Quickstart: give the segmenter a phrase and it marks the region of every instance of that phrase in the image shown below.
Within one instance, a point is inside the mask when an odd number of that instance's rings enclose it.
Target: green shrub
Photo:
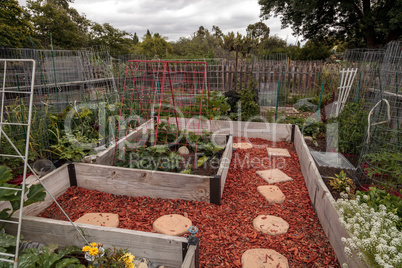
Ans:
[[[331,181],[330,180],[330,185],[331,185],[333,189],[339,192],[345,192],[349,194],[354,194],[356,187],[352,179],[346,176],[348,175],[342,170],[339,174],[335,174],[335,177],[330,177]]]
[[[359,154],[361,148],[366,134],[367,128],[368,122],[367,124],[368,113],[365,109],[364,102],[358,102],[356,103],[347,103],[342,111],[337,118],[336,121],[338,124],[338,134],[339,138],[338,140],[339,152],[343,153],[352,154]]]
[[[251,80],[248,85],[239,91],[239,100],[237,104],[237,108],[236,111],[238,114],[241,113],[241,120],[243,121],[247,121],[252,117],[260,115],[260,108],[258,102],[258,97],[255,88],[257,85],[257,83],[255,79],[251,79]]]

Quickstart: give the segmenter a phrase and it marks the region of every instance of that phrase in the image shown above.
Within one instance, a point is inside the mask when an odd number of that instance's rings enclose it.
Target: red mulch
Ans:
[[[67,192],[58,199],[60,204],[73,221],[89,212],[118,213],[120,218],[120,228],[124,228],[149,232],[153,232],[152,223],[160,216],[173,213],[186,214],[200,230],[197,235],[200,239],[200,261],[201,267],[241,267],[241,256],[247,249],[258,248],[264,248],[273,249],[285,256],[289,261],[290,267],[340,267],[335,255],[312,207],[300,168],[298,158],[292,143],[282,142],[274,143],[261,139],[249,139],[254,144],[262,147],[248,150],[237,150],[233,152],[233,156],[225,187],[221,206],[201,202],[177,200],[155,199],[144,197],[134,197],[121,196],[75,187],[69,188]],[[293,181],[277,184],[286,196],[285,202],[281,204],[269,204],[256,190],[257,186],[267,184],[254,172],[258,170],[269,169],[269,161],[265,147],[287,148],[290,152],[291,158],[280,158],[271,163],[293,178]],[[290,227],[287,233],[279,236],[271,236],[255,231],[252,226],[253,219],[262,213],[281,217],[289,223]],[[41,217],[66,220],[58,208],[54,204],[39,215]],[[245,160],[249,155],[249,166]],[[234,137],[234,142],[238,142],[239,138]]]

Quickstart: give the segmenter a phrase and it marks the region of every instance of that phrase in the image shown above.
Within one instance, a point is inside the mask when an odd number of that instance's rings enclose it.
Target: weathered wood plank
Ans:
[[[183,259],[183,263],[181,267],[182,268],[196,268],[196,256],[197,246],[193,245],[190,245],[188,249],[184,261]]]
[[[128,142],[132,141],[146,133],[147,129],[152,129],[153,125],[153,120],[149,120],[143,124],[123,138],[119,140],[116,144],[114,144],[101,153],[97,154],[95,161],[96,164],[107,165],[112,165],[114,160],[115,150],[122,146]]]
[[[302,173],[309,193],[310,199],[319,219],[325,233],[330,242],[330,243],[336,254],[340,264],[344,263],[348,263],[350,267],[363,267],[351,260],[344,251],[344,245],[340,238],[347,236],[346,232],[339,220],[339,215],[334,206],[333,203],[335,201],[324,183],[300,131],[298,127],[296,127],[294,144],[300,163]]]
[[[256,122],[230,121],[216,120],[211,120],[211,131],[217,134],[232,134],[237,137],[261,138],[266,139],[272,141],[289,141],[291,138],[291,125],[289,124],[262,123]]]
[[[97,165],[76,163],[75,166],[77,177],[78,186],[83,188],[121,195],[125,195],[134,197],[141,196],[148,196],[152,198],[180,199],[187,200],[192,200],[209,202],[209,177],[181,173],[179,177],[177,173],[154,171]]]
[[[115,247],[127,249],[134,255],[138,257],[146,257],[153,261],[169,267],[181,267],[183,258],[182,247],[183,243],[187,243],[187,239],[182,237],[177,237],[153,233],[144,232],[125,229],[99,226],[77,223],[77,227],[81,229],[87,241],[102,243],[106,248]],[[29,216],[25,216],[23,219],[21,232],[26,240],[34,241],[46,244],[52,243],[56,243],[61,246],[74,245],[82,248],[85,243],[74,227],[69,222]],[[6,227],[7,232],[11,234],[16,234],[16,228],[15,224],[8,224]]]
[[[230,163],[232,158],[233,150],[233,137],[234,136],[230,135],[227,143],[226,148],[222,156],[221,161],[220,167],[217,173],[217,175],[220,175],[221,177],[221,191],[220,193],[222,197],[224,189],[224,188],[227,176],[229,169]]]
[[[28,206],[23,209],[23,215],[28,215],[35,216],[44,210],[54,202],[51,195],[56,199],[63,194],[64,194],[70,185],[69,175],[67,168],[67,164],[53,171],[40,179],[42,184],[47,191],[46,196],[44,201],[33,204]],[[39,183],[37,180],[35,184]]]

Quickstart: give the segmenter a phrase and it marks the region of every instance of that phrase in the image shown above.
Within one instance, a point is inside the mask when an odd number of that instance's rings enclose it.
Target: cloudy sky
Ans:
[[[71,5],[81,13],[83,13],[92,21],[100,23],[108,22],[114,27],[132,33],[136,32],[140,38],[145,34],[147,29],[154,33],[159,33],[163,36],[168,37],[168,41],[175,41],[182,37],[189,37],[201,26],[211,31],[213,25],[219,26],[224,33],[231,31],[238,32],[245,34],[245,30],[249,24],[255,23],[259,21],[260,7],[257,0],[76,0]],[[263,21],[270,27],[271,35],[277,35],[281,38],[287,40],[288,44],[295,44],[297,39],[289,28],[282,29],[278,18]],[[21,5],[25,5],[26,0],[19,0]]]

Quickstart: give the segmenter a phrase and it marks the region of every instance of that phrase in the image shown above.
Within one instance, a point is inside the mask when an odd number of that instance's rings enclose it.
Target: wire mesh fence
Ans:
[[[366,138],[360,153],[360,164],[358,172],[358,179],[360,184],[375,184],[399,190],[402,188],[402,132],[401,123],[402,121],[401,108],[402,97],[401,92],[402,84],[400,78],[402,74],[401,68],[402,58],[402,42],[390,42],[384,51],[382,63],[376,72],[376,76],[373,83],[373,87],[367,88],[366,102],[370,103],[370,113]]]

